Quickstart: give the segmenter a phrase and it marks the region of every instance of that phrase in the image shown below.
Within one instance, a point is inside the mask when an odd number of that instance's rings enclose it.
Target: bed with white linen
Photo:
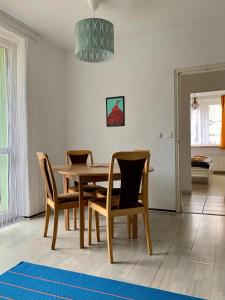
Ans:
[[[194,158],[192,158],[192,182],[195,183],[202,183],[211,184],[213,177],[213,162],[210,158],[206,157],[204,159],[200,159],[198,160]]]

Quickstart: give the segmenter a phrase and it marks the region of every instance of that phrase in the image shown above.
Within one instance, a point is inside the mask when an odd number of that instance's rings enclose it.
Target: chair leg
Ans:
[[[111,223],[112,227],[111,225],[111,231],[112,239],[114,239],[114,218],[112,218]]]
[[[66,231],[70,230],[69,217],[69,209],[64,209],[64,213],[65,223],[65,229]]]
[[[148,212],[147,209],[143,215],[144,219],[144,221],[146,236],[147,246],[148,252],[151,256],[152,254],[152,244],[151,239],[150,224],[149,219]]]
[[[131,239],[131,231],[132,233],[131,229],[132,223],[132,218],[129,214],[127,217],[127,224],[128,234],[128,238]]]
[[[99,214],[96,210],[94,213],[95,213],[95,218],[96,232],[96,238],[97,242],[100,242],[100,237],[99,222]]]
[[[88,205],[88,244],[91,245],[92,239],[92,207],[91,209],[90,205]]]
[[[74,230],[77,230],[77,209],[75,208],[73,208],[73,212],[74,224]]]
[[[112,218],[107,216],[106,220],[107,224],[107,239],[108,255],[110,263],[113,263],[113,258],[112,241]]]
[[[44,233],[44,237],[47,237],[48,227],[49,223],[49,219],[51,210],[50,211],[50,207],[46,202],[46,207],[45,218],[45,222]]]
[[[133,239],[137,239],[138,235],[138,229],[137,231],[138,225],[138,217],[137,215],[133,215],[132,218],[132,225]]]
[[[59,213],[58,208],[55,207],[54,212],[54,220],[53,231],[53,235],[51,249],[54,250],[55,248],[56,239],[57,235],[58,223],[58,217]]]

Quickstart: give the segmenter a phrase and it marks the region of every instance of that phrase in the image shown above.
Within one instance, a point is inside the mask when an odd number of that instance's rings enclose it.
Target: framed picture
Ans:
[[[106,98],[106,121],[107,127],[120,126],[124,126],[125,124],[125,101],[124,96],[119,96],[115,97],[110,97]]]

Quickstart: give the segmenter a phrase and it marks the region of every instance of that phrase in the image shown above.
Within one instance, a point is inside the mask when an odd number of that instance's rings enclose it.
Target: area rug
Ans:
[[[183,300],[200,299],[196,298],[160,290],[108,279],[78,273],[25,262],[22,262],[0,276],[0,299],[33,300],[37,300],[41,299],[45,300],[54,299],[66,299],[87,300],[92,299],[96,300],[109,299],[117,300],[121,299],[130,300],[143,300],[147,299],[152,300],[175,300],[179,299]]]

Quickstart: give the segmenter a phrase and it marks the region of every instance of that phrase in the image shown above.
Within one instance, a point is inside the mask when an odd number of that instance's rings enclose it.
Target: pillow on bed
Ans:
[[[212,168],[212,160],[209,158],[202,160],[192,160],[191,165],[193,166],[191,167],[196,167],[200,168],[209,169],[211,166]]]
[[[192,157],[192,161],[203,161],[208,158],[207,156],[203,155],[196,155]]]

